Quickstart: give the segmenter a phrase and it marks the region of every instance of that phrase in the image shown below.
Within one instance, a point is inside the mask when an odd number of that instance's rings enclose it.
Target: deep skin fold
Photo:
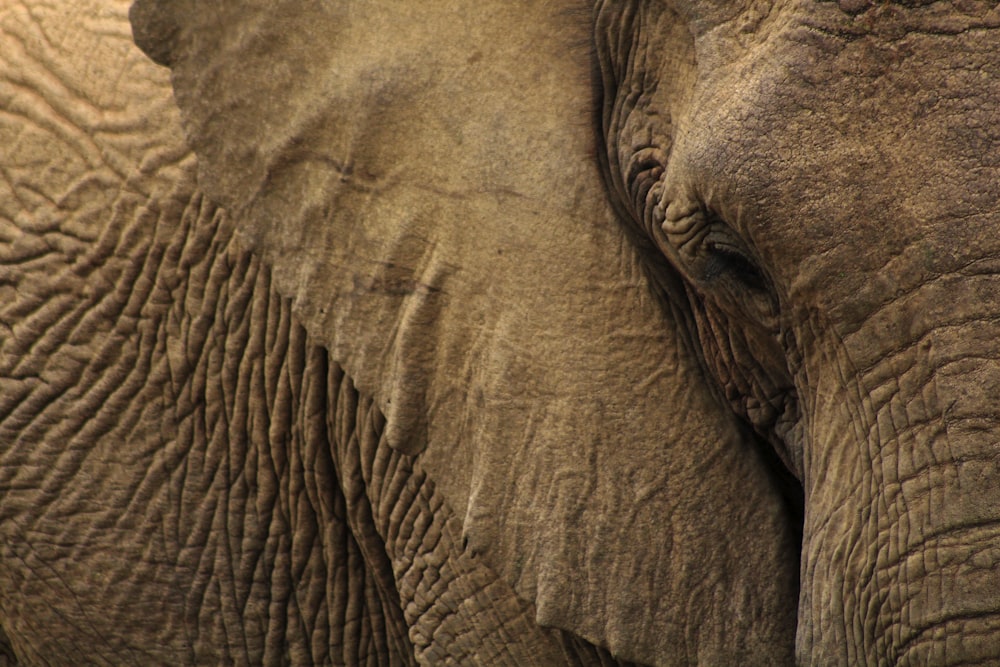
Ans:
[[[639,57],[632,48],[605,51],[605,125],[612,190],[646,195],[623,203],[627,213],[685,277],[704,358],[734,408],[779,449],[805,486],[806,520],[797,654],[802,664],[957,664],[967,660],[996,659],[1000,599],[987,580],[998,523],[996,410],[989,396],[999,374],[995,326],[997,307],[997,132],[988,112],[1000,98],[996,57],[990,38],[998,19],[985,4],[951,16],[943,3],[922,9],[886,5],[844,15],[832,4],[787,2],[732,18],[736,5],[689,3],[676,6],[675,23],[688,23],[697,57],[677,58],[680,41],[664,37]],[[780,355],[760,355],[761,320],[732,300],[741,272],[711,259],[701,270],[651,220],[650,211],[667,209],[678,198],[718,210],[736,238],[753,249],[781,307]],[[627,170],[633,133],[645,145],[650,134],[661,137],[666,163]],[[660,83],[675,81],[669,95],[631,93],[659,58]],[[753,400],[796,406],[773,421],[752,410]],[[747,378],[786,377],[784,399]],[[952,561],[963,550],[979,563],[963,569]],[[637,174],[656,180],[642,186],[626,180]],[[637,11],[607,3],[606,13]],[[728,270],[734,281],[721,287],[719,277]],[[836,555],[834,545],[848,544],[845,557]],[[647,13],[670,11],[646,4]],[[644,61],[642,72],[623,72]],[[982,497],[969,501],[970,486]]]

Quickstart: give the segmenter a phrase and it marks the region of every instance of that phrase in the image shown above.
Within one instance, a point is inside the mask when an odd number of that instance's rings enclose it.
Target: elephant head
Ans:
[[[797,551],[794,500],[785,500],[768,452],[716,397],[695,356],[686,309],[665,298],[661,280],[617,221],[599,170],[590,10],[563,4],[462,2],[229,3],[210,9],[188,2],[137,2],[131,12],[137,44],[169,67],[188,142],[199,156],[199,182],[235,219],[240,239],[271,266],[277,291],[292,299],[295,315],[385,414],[387,441],[398,451],[415,456],[461,520],[465,549],[479,556],[535,610],[535,621],[580,635],[624,658],[652,663],[788,659],[791,651]]]
[[[470,540],[521,594],[538,605],[538,618],[619,648],[606,629],[586,629],[577,601],[605,599],[596,575],[577,585],[570,574],[599,553],[621,553],[632,539],[611,526],[654,524],[677,511],[651,501],[633,473],[590,482],[566,497],[534,476],[501,474],[527,458],[574,480],[577,469],[604,470],[603,456],[632,442],[646,472],[671,470],[669,463],[649,459],[652,441],[620,429],[658,411],[665,442],[685,442],[690,456],[705,462],[704,439],[674,436],[679,424],[721,423],[714,406],[691,393],[703,378],[801,482],[805,506],[796,650],[799,661],[826,664],[948,664],[996,658],[1000,649],[998,394],[1000,387],[998,240],[1000,58],[994,42],[1000,16],[988,2],[610,1],[492,5],[424,2],[419,9],[386,2],[285,11],[257,1],[209,12],[184,2],[139,2],[135,15],[140,45],[172,68],[175,90],[208,192],[239,213],[242,234],[275,268],[279,289],[294,298],[306,326],[335,352],[384,409],[397,447],[421,454],[441,478],[455,452],[464,451],[472,474],[443,481]],[[552,539],[542,515],[565,527],[590,512],[615,518],[598,537]],[[599,139],[588,138],[587,56],[577,43],[593,39],[597,65]],[[368,310],[358,288],[407,284],[395,305]],[[597,337],[575,317],[610,299],[620,303],[602,316],[607,328]],[[616,219],[608,214],[592,163],[601,162]],[[474,403],[453,400],[456,376],[475,388]],[[614,401],[579,401],[588,380]],[[673,387],[669,404],[652,399],[659,381]],[[648,618],[652,604],[642,603],[620,618]],[[521,398],[548,407],[523,419]],[[582,293],[562,289],[583,274],[589,279]],[[533,276],[514,295],[508,275]],[[671,556],[629,565],[653,571]],[[512,557],[525,542],[539,545],[522,560]],[[627,248],[615,224],[626,226],[636,249]],[[473,265],[482,279],[456,282]],[[599,510],[582,498],[614,498]],[[552,324],[556,309],[575,314]]]
[[[604,160],[621,217],[669,261],[685,287],[672,297],[687,306],[705,365],[736,413],[772,445],[803,485],[805,504],[797,642],[798,660],[820,664],[972,664],[1000,659],[1000,584],[997,574],[1000,520],[1000,274],[1000,126],[994,116],[1000,97],[1000,57],[996,48],[1000,14],[986,3],[680,2],[629,3],[597,2],[596,33],[602,73]]]
[[[591,53],[591,11],[555,3],[409,2],[148,2],[133,9],[136,38],[151,55],[170,66],[183,118],[177,116],[166,75],[131,45],[124,0],[81,0],[68,9],[58,3],[0,2],[0,175],[0,654],[31,664],[551,664],[631,660],[665,664],[766,664],[791,660],[798,556],[794,493],[786,500],[774,456],[718,396],[703,369],[688,306],[675,300],[681,283],[630,239],[605,191]],[[182,140],[182,118],[207,198],[194,184],[195,162]]]

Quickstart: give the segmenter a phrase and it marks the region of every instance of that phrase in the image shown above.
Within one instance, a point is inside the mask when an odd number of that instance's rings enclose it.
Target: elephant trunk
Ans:
[[[1000,658],[1000,459],[1000,325],[986,311],[994,309],[977,289],[975,305],[964,308],[951,300],[910,312],[905,303],[887,305],[860,330],[841,336],[825,350],[826,370],[808,408],[809,445],[804,463],[807,501],[803,546],[798,655],[803,664],[943,665],[992,663]],[[901,338],[893,327],[906,327],[910,338]],[[880,338],[895,344],[871,345]],[[959,299],[961,289],[949,292]],[[900,347],[899,340],[915,341]]]

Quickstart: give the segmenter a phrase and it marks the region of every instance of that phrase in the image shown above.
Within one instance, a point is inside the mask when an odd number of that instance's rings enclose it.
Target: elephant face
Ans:
[[[624,219],[655,246],[685,282],[678,299],[688,303],[705,363],[735,411],[774,446],[805,487],[805,521],[797,650],[800,661],[845,664],[956,664],[999,657],[1000,593],[995,577],[1000,483],[997,393],[1000,386],[1000,240],[1000,128],[993,117],[1000,95],[1000,58],[995,47],[1000,15],[985,3],[946,9],[941,5],[819,3],[598,3],[597,34],[604,90],[603,123],[609,179]]]
[[[610,664],[613,659],[673,664],[742,664],[792,660],[798,548],[794,515],[769,464],[771,455],[715,395],[698,361],[688,311],[667,297],[673,279],[642,254],[616,219],[599,170],[589,12],[554,3],[410,2],[142,2],[133,12],[138,40],[158,59],[172,64],[179,116],[167,76],[132,46],[123,0],[87,0],[71,4],[0,2],[0,142],[4,147],[0,203],[0,648],[28,664]]]
[[[912,664],[982,663],[997,657],[998,414],[998,144],[993,112],[1000,97],[995,10],[982,4],[817,2],[491,2],[460,0],[338,2],[139,0],[130,12],[136,43],[170,71],[181,119],[175,118],[162,78],[127,45],[122,2],[87,0],[78,22],[14,7],[0,14],[0,96],[13,113],[0,117],[5,158],[0,286],[0,640],[29,662],[365,662],[445,664],[639,661],[654,664],[785,664]],[[198,157],[198,191],[180,130]],[[92,44],[72,58],[52,44]]]

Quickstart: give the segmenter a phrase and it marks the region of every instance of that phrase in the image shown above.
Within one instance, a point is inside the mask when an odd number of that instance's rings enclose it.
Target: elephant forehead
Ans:
[[[770,25],[780,24],[796,15],[809,17],[807,23],[826,32],[852,36],[875,34],[892,39],[909,32],[953,34],[975,29],[995,27],[1000,17],[996,5],[988,0],[966,0],[960,3],[944,3],[933,0],[892,0],[877,3],[866,0],[668,0],[665,4],[689,23],[695,36],[712,32],[724,34],[738,44],[758,41],[766,36]]]
[[[701,75],[694,101],[684,119],[675,152],[674,174],[697,184],[724,216],[752,241],[790,301],[827,311],[849,301],[860,314],[874,275],[908,248],[934,251],[940,261],[960,263],[966,250],[989,251],[999,221],[1000,131],[992,118],[1000,96],[1000,62],[986,30],[954,35],[911,32],[890,40],[876,34],[827,34],[799,16],[742,57]],[[871,307],[881,298],[873,293]],[[941,263],[934,270],[950,270]]]

